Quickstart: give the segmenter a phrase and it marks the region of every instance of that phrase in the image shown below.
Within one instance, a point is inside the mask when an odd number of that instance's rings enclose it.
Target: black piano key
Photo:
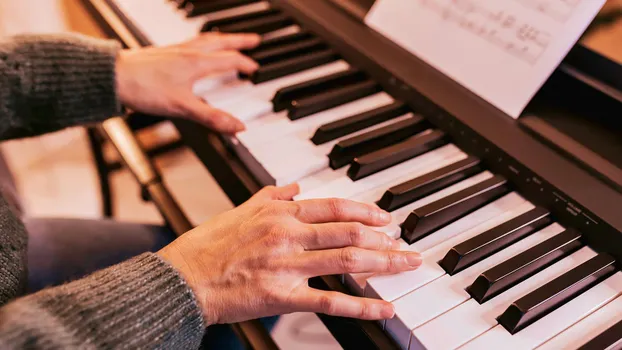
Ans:
[[[251,49],[243,50],[242,53],[249,56],[265,50],[269,50],[280,46],[306,39],[315,37],[308,32],[302,30],[295,33],[263,39],[258,46]]]
[[[412,211],[402,225],[402,237],[407,243],[411,244],[420,239],[460,218],[497,199],[509,191],[509,186],[507,180],[498,174],[493,177],[476,184],[470,187],[455,193]]]
[[[292,102],[306,97],[322,93],[339,86],[347,85],[368,80],[367,76],[362,72],[354,68],[349,69],[313,79],[289,86],[279,89],[274,96],[272,100],[273,108],[275,112],[281,111],[291,107]]]
[[[311,139],[314,144],[319,145],[338,138],[397,117],[406,113],[410,110],[406,105],[400,102],[396,102],[368,111],[351,116],[320,126],[315,132]]]
[[[573,229],[569,229],[529,249],[484,272],[467,288],[467,292],[479,303],[483,303],[487,301],[567,256],[584,246],[581,240],[581,234],[577,231]]]
[[[348,164],[357,157],[383,148],[401,141],[409,137],[428,129],[430,125],[422,116],[414,115],[403,120],[396,122],[390,124],[340,141],[334,146],[329,154],[329,164],[332,169],[337,169]]]
[[[211,20],[204,24],[201,30],[202,32],[213,31],[219,31],[220,27],[249,20],[267,16],[281,13],[278,9],[272,8],[257,11],[230,16],[219,18]]]
[[[592,287],[605,279],[611,275],[616,271],[615,262],[615,258],[607,254],[602,253],[582,264],[524,296],[513,303],[498,318],[499,323],[513,335],[528,326],[542,317],[576,297],[586,290]]]
[[[295,23],[292,18],[282,13],[271,15],[258,18],[242,21],[227,25],[224,25],[218,28],[220,32],[231,33],[250,33],[263,34],[280,29],[284,28]]]
[[[337,53],[330,49],[326,49],[270,64],[261,67],[248,77],[253,83],[257,84],[282,77],[308,69],[337,60],[339,57]],[[245,75],[241,74],[242,79],[246,77]]]
[[[261,1],[259,0],[212,0],[214,1],[191,2],[185,4],[185,9],[188,17],[193,17],[236,7],[246,5]]]
[[[327,48],[327,46],[325,42],[319,38],[309,38],[301,41],[283,45],[282,46],[264,50],[258,52],[249,56],[257,62],[260,66],[286,59],[298,56],[305,53],[315,51],[318,49]]]
[[[605,349],[612,350],[617,350],[622,349],[622,321],[618,322],[597,336],[593,338],[583,345],[577,349],[579,350],[601,350]]]
[[[355,158],[347,172],[348,176],[355,181],[417,156],[439,147],[447,143],[447,138],[445,133],[439,130],[435,130],[426,134],[413,136],[399,143],[392,145],[371,153]]]
[[[463,270],[468,267],[497,252],[535,232],[552,222],[548,209],[537,207],[529,211],[505,222],[497,226],[459,244],[449,250],[439,264],[448,274],[452,275]]]
[[[291,105],[288,109],[288,119],[295,120],[350,102],[373,94],[381,91],[381,86],[372,80],[367,80],[344,86],[300,99],[292,101]]]
[[[482,171],[481,161],[477,157],[469,156],[467,158],[426,174],[420,176],[391,188],[386,191],[377,203],[380,208],[389,211],[395,210],[405,205],[413,202],[437,191],[441,190]]]

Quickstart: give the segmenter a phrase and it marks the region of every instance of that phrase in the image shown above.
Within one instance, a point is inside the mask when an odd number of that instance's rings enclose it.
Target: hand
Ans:
[[[244,124],[227,113],[212,107],[194,95],[192,91],[193,84],[198,80],[207,76],[234,70],[249,74],[256,70],[259,66],[253,61],[236,50],[251,48],[260,43],[260,36],[253,34],[228,34],[210,33],[204,34],[193,40],[177,45],[159,48],[155,47],[121,51],[116,61],[117,91],[121,103],[132,110],[149,114],[188,118],[202,123],[216,131],[227,133],[234,133],[244,130]]]
[[[393,317],[394,312],[392,304],[381,300],[360,298],[334,292],[316,290],[308,287],[308,279],[315,276],[364,272],[393,273],[415,269],[422,263],[419,253],[398,251],[399,244],[384,234],[372,230],[370,226],[383,226],[390,222],[390,215],[375,206],[345,200],[329,199],[308,200],[295,202],[289,201],[299,191],[296,184],[280,188],[272,187],[264,188],[244,204],[207,222],[183,235],[157,254],[177,268],[194,292],[202,308],[207,324],[230,323],[279,314],[303,311],[366,319],[384,319]]]

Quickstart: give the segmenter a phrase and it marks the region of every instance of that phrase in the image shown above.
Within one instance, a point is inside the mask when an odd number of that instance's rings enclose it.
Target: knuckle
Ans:
[[[347,272],[356,271],[361,266],[362,260],[361,254],[357,250],[349,248],[346,248],[341,250],[339,259],[342,266]]]
[[[328,200],[328,205],[330,209],[334,216],[339,218],[343,217],[345,213],[346,201],[340,198],[332,198]]]
[[[396,253],[392,252],[390,252],[386,254],[386,269],[389,271],[393,271],[397,270],[400,266],[402,264],[400,264],[402,259],[401,254]]]
[[[323,246],[323,236],[316,227],[312,225],[308,225],[307,234],[306,233],[308,244],[315,247]]]
[[[332,298],[328,295],[323,295],[319,298],[318,302],[320,310],[326,314],[335,314],[336,310],[336,304],[333,298]]]
[[[366,237],[365,233],[365,229],[363,225],[359,223],[351,223],[353,224],[349,224],[349,228],[348,232],[349,232],[350,245],[355,246],[360,246],[364,244]]]
[[[367,303],[363,302],[361,305],[359,313],[359,315],[361,319],[367,319],[370,317],[371,311],[369,306]]]
[[[303,205],[302,203],[293,201],[294,202],[287,202],[287,204],[290,210],[289,211],[290,215],[297,218],[301,218],[304,214],[304,210]]]
[[[262,194],[271,195],[275,193],[276,193],[277,188],[275,187],[277,186],[269,185],[260,190],[260,191]]]

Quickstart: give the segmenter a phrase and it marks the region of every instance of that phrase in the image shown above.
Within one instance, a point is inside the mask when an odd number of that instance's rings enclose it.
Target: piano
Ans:
[[[622,342],[622,66],[577,43],[517,121],[369,28],[361,21],[374,0],[333,0],[84,0],[99,23],[112,35],[127,40],[128,32],[139,45],[165,45],[189,39],[201,31],[252,32],[263,34],[262,45],[245,53],[260,63],[260,69],[251,76],[223,75],[203,80],[195,86],[195,93],[246,122],[248,131],[227,139],[189,121],[175,121],[176,127],[234,203],[238,205],[263,186],[298,181],[302,190],[298,198],[340,197],[376,204],[392,212],[394,223],[382,229],[406,249],[421,251],[425,262],[419,270],[395,275],[352,274],[317,278],[310,282],[316,287],[393,301],[397,314],[390,320],[375,322],[318,315],[345,349],[505,349],[620,348]]]

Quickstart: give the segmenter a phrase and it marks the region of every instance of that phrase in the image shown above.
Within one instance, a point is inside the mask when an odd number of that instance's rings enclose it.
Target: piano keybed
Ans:
[[[586,349],[597,349],[622,340],[622,274],[616,266],[616,258],[588,247],[582,233],[558,221],[548,209],[530,202],[521,195],[511,180],[489,168],[485,161],[453,144],[450,136],[430,123],[424,114],[395,99],[363,71],[346,61],[326,41],[297,25],[296,20],[264,0],[110,0],[153,45],[166,45],[189,39],[201,31],[254,32],[263,35],[262,45],[245,53],[260,63],[259,71],[248,77],[226,74],[207,78],[195,84],[195,94],[246,122],[248,130],[230,139],[230,146],[262,185],[281,185],[296,181],[302,189],[296,200],[336,197],[376,204],[391,212],[394,222],[381,230],[401,243],[402,249],[422,252],[425,263],[417,270],[394,275],[346,274],[341,280],[351,293],[391,301],[395,306],[396,316],[379,324],[401,349],[499,348],[532,349],[555,349],[582,346]]]

